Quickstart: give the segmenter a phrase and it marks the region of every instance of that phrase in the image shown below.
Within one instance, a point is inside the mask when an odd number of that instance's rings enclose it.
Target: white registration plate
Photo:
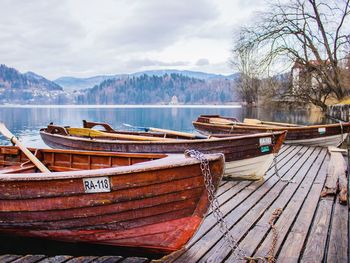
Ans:
[[[109,192],[111,191],[110,182],[108,177],[96,177],[94,178],[84,178],[83,180],[83,184],[85,192],[86,193],[92,193]]]
[[[326,132],[326,128],[325,127],[322,127],[318,128],[319,135],[320,134],[325,134]]]
[[[259,141],[260,146],[269,145],[273,144],[272,143],[271,137],[263,137],[265,138],[260,138]]]

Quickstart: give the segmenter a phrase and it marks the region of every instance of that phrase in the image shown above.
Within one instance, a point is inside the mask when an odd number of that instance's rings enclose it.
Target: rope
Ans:
[[[275,209],[269,221],[269,225],[271,226],[272,230],[272,243],[267,255],[267,261],[268,263],[272,263],[276,262],[274,255],[275,250],[278,239],[278,231],[274,223],[275,220],[279,217],[283,210],[281,209],[283,208],[279,208]]]

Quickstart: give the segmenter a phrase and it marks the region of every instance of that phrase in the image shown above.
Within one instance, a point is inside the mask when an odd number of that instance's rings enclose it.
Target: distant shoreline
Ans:
[[[133,105],[125,104],[127,105],[20,105],[12,104],[0,105],[0,108],[243,108],[241,107],[243,106],[238,103],[236,104],[229,104],[231,105],[226,104],[218,105],[220,104],[204,105],[141,105],[137,104]]]

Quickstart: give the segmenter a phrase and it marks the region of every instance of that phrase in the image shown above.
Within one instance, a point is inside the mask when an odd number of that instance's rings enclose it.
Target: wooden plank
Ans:
[[[326,196],[320,200],[316,214],[313,223],[312,227],[305,246],[304,252],[301,257],[300,262],[320,262],[324,260],[325,254],[325,250],[327,238],[327,235],[329,228],[331,218],[332,210],[333,205],[335,197],[331,196]]]
[[[338,182],[339,194],[339,202],[344,205],[346,205],[348,202],[348,180],[346,176],[347,166],[344,159],[344,168],[345,168],[343,172],[339,176]]]
[[[324,178],[326,175],[325,171],[327,165],[324,161],[324,159],[327,151],[323,151],[323,155],[319,156],[319,157],[313,164],[311,168],[307,173],[303,182],[297,191],[284,209],[281,215],[275,225],[278,230],[278,239],[276,244],[275,255],[282,243],[286,235],[289,233],[290,229],[294,222],[308,193],[308,192],[312,185],[314,179],[318,173],[318,170],[322,171]],[[267,236],[263,241],[259,248],[254,255],[267,255],[271,246],[273,238],[273,233],[269,232]],[[314,197],[316,198],[315,203],[319,199],[319,195]],[[288,196],[288,192],[284,194]],[[320,170],[321,166],[322,170]],[[323,166],[320,165],[323,164]],[[319,175],[322,176],[322,174]]]
[[[244,188],[229,204],[231,208],[228,215],[225,218],[229,228],[231,227],[245,215],[249,210],[253,206],[268,192],[270,188],[278,182],[279,178],[270,171],[265,182],[255,182],[249,186],[252,188]],[[198,260],[204,256],[210,248],[216,244],[221,238],[220,232],[215,220],[213,219],[208,230],[191,247],[188,251],[175,260],[179,262],[192,262]],[[297,149],[291,159],[286,160],[292,167],[300,159],[307,150],[307,147],[298,147],[294,148]],[[284,175],[292,168],[288,165],[281,167],[281,175]],[[240,199],[239,196],[242,196],[244,193],[244,198]],[[208,224],[204,223],[204,226],[208,227]],[[228,213],[225,210],[224,215]],[[296,154],[302,152],[300,155]]]
[[[345,162],[344,158],[341,153],[336,151],[331,151],[333,150],[329,149],[330,157],[329,165],[327,173],[327,177],[325,185],[323,190],[321,194],[323,196],[330,195],[334,195],[337,193],[338,187],[338,181],[340,177],[344,177],[347,166]],[[342,179],[342,184],[343,188],[347,188],[348,187],[343,185],[345,184]],[[345,195],[347,194],[347,190],[343,189],[343,195],[345,191]]]
[[[73,256],[63,255],[59,255],[55,256],[49,257],[43,259],[37,262],[40,263],[62,263],[67,261],[72,258],[73,258]]]
[[[327,262],[349,262],[348,259],[349,248],[348,247],[348,207],[340,204],[337,199],[335,205],[330,232],[330,236],[328,246]]]
[[[80,257],[75,257],[67,261],[67,263],[88,263],[92,262],[99,257],[95,256],[82,256]]]
[[[229,212],[236,206],[237,206],[247,198],[253,191],[255,189],[259,188],[259,186],[264,184],[273,174],[274,173],[270,170],[266,177],[266,181],[265,182],[261,181],[255,182],[253,183],[246,181],[241,182],[235,189],[239,192],[238,196],[231,195],[232,202],[225,203],[221,208],[221,210],[225,216]],[[188,248],[195,244],[197,241],[201,242],[205,239],[204,235],[212,229],[216,224],[216,219],[212,217],[207,217],[202,226],[199,230],[195,236],[188,244]],[[300,158],[299,152],[305,152],[307,148],[297,147],[293,147],[290,152],[287,153],[287,156],[297,158]],[[282,160],[280,164],[282,166],[290,160],[289,158],[285,158],[286,156],[279,156]],[[192,253],[192,250],[190,250],[185,253]],[[247,188],[248,185],[253,188]],[[204,250],[203,247],[200,251]],[[197,251],[194,248],[193,251]]]
[[[7,262],[11,262],[19,258],[24,257],[21,255],[15,255],[11,254],[7,254],[5,255],[1,255],[0,258],[0,262],[7,263]]]
[[[310,167],[315,163],[315,159],[323,160],[326,153],[324,150],[323,155],[319,156],[320,149],[313,150],[315,149],[309,148],[309,155],[305,154],[305,158],[302,159],[303,163],[299,163],[295,165],[295,169],[291,169],[285,177],[292,176],[289,178],[298,183],[289,184],[284,181],[280,181],[275,185],[271,189],[263,198],[259,200],[257,204],[251,209],[249,211],[240,222],[231,229],[232,235],[238,240],[245,236],[248,232],[250,233],[249,237],[245,238],[243,243],[239,246],[244,250],[245,255],[251,255],[255,248],[259,243],[253,231],[249,232],[249,230],[259,222],[266,225],[266,230],[270,229],[269,221],[273,212],[274,212],[276,208],[283,208],[290,200],[297,190],[300,183],[308,172]],[[229,254],[231,252],[223,241],[220,241],[214,248],[209,251],[205,257],[201,259],[201,262],[220,262],[226,258]],[[237,261],[237,259],[233,253],[227,262]],[[243,246],[249,246],[251,251],[247,254],[247,250]],[[320,167],[317,164],[313,166]]]
[[[145,263],[150,262],[150,260],[146,258],[136,257],[129,257],[121,261],[121,263]]]
[[[221,210],[225,216],[232,208],[232,203],[237,205],[247,197],[252,191],[252,189],[246,188],[251,186],[254,183],[253,189],[257,188],[269,179],[273,174],[272,168],[268,172],[265,177],[265,181],[259,181],[253,182],[249,181],[243,181],[239,182],[236,186],[229,191],[225,193],[225,196],[219,197],[219,202],[221,206]],[[193,238],[188,242],[186,247],[188,248],[192,245],[198,240],[216,224],[216,221],[210,211],[205,219],[205,220]],[[278,156],[278,163],[281,167],[285,164],[289,162],[289,158],[300,156],[301,152],[305,152],[307,148],[297,147],[292,146],[287,148],[288,150],[283,153],[283,154]],[[230,199],[234,199],[234,203],[228,202]],[[239,196],[235,195],[239,194]]]
[[[323,183],[319,183],[315,180],[303,204],[298,216],[289,232],[287,237],[278,255],[278,261],[285,262],[298,262],[302,250],[311,224],[313,219],[314,214],[317,208],[319,197],[320,199],[320,192],[322,191]],[[319,171],[316,176],[318,180],[325,180],[328,161],[329,160],[328,155]],[[305,187],[304,183],[301,187]],[[295,211],[296,215],[299,211]]]
[[[19,258],[11,262],[14,263],[33,263],[38,261],[46,257],[45,255],[26,255],[24,256]]]
[[[120,256],[101,256],[103,257],[99,257],[91,262],[95,263],[114,263],[121,262],[124,258]]]

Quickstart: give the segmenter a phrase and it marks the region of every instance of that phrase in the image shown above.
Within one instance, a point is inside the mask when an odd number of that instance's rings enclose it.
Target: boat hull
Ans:
[[[277,154],[284,140],[286,134],[283,130],[275,133],[265,133],[221,138],[186,140],[179,140],[166,142],[144,141],[128,141],[97,139],[92,139],[56,134],[50,134],[43,128],[40,132],[43,141],[49,146],[55,148],[77,149],[101,151],[129,152],[140,153],[182,153],[188,149],[194,149],[204,153],[223,153],[225,156],[225,161],[228,163],[236,161],[237,165],[241,162],[251,158],[262,157],[273,153]],[[251,174],[245,177],[245,174],[232,173],[230,176],[250,180]],[[263,175],[266,170],[262,170]]]
[[[342,134],[327,136],[316,138],[309,139],[293,140],[285,140],[286,145],[287,144],[296,145],[315,146],[327,147],[332,146],[340,146],[346,139],[348,135],[348,133],[343,133],[345,134]]]
[[[291,144],[319,146],[339,146],[345,139],[350,130],[350,123],[341,123],[333,124],[317,125],[294,127],[281,127],[271,126],[265,127],[261,126],[247,125],[243,123],[235,122],[226,125],[210,123],[210,117],[200,117],[192,123],[196,129],[202,133],[207,134],[250,134],[271,131],[277,131],[286,130],[287,132],[285,143]],[[220,117],[230,122],[231,118]]]
[[[264,175],[271,165],[272,165],[274,156],[273,154],[269,154],[261,156],[252,158],[248,158],[244,160],[238,161],[226,162],[224,176],[226,179],[239,180],[243,179],[248,180],[258,180],[262,179]]]
[[[86,161],[91,162],[103,159],[102,153],[92,153],[88,155],[84,152],[45,149],[37,153],[50,170],[55,169],[62,170],[66,167],[72,171],[46,173],[4,174],[0,174],[0,232],[72,242],[87,242],[126,247],[131,247],[165,254],[179,249],[184,246],[197,230],[209,207],[207,192],[199,161],[182,155],[170,155],[165,158],[123,166],[113,159],[109,159],[110,163],[117,167],[89,170],[72,170],[86,165]],[[224,170],[224,155],[207,155],[213,180],[213,188],[217,189]],[[0,150],[0,162],[5,165],[13,165],[16,161],[27,162],[20,152],[16,157],[10,146]],[[109,185],[109,189],[100,187],[99,182]],[[142,154],[142,158],[146,159],[146,155]],[[103,153],[106,158],[109,153]],[[103,166],[107,163],[103,160]]]

